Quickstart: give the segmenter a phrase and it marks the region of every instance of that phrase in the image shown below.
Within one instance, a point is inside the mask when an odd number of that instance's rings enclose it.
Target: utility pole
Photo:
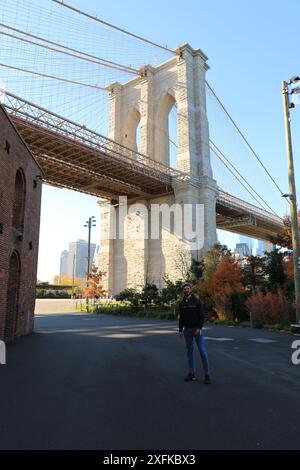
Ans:
[[[87,267],[86,284],[87,289],[89,285],[90,263],[90,254],[91,234],[91,229],[96,226],[95,221],[95,216],[91,216],[88,220],[84,226],[84,227],[88,227],[88,246],[87,263]],[[89,300],[87,296],[86,298],[86,303],[87,311],[89,311]]]
[[[291,223],[293,258],[295,294],[296,318],[296,322],[300,325],[300,269],[300,256],[299,233],[297,206],[296,190],[294,168],[292,146],[290,109],[295,106],[289,99],[289,85],[298,81],[300,81],[300,77],[293,77],[288,84],[285,80],[282,83],[282,90],[284,114],[286,145],[288,165],[289,194],[284,196],[289,198]],[[298,89],[292,89],[291,94],[296,93]]]

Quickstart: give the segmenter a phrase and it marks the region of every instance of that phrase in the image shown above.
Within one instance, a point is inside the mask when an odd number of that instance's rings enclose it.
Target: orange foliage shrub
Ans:
[[[282,291],[278,290],[277,292],[269,292],[265,295],[259,290],[246,301],[246,305],[251,315],[254,322],[262,323],[262,325],[273,324],[283,324],[288,323],[293,320],[294,312],[293,305],[286,299]]]
[[[219,319],[231,319],[232,315],[231,308],[231,294],[242,292],[245,290],[242,284],[241,277],[242,279],[242,269],[236,260],[231,256],[225,256],[219,263],[216,271],[212,274],[211,283],[211,289]]]

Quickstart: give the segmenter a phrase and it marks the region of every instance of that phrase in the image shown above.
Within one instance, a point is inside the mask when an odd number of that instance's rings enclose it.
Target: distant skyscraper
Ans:
[[[239,238],[240,244],[247,244],[249,252],[249,254],[247,256],[252,254],[253,241],[254,240],[249,237],[245,236],[240,236]]]
[[[92,261],[95,266],[98,266],[98,259],[100,247],[100,245],[96,244],[95,246],[94,257]]]
[[[87,241],[83,240],[77,240],[74,242],[70,242],[69,245],[68,270],[68,275],[71,276],[73,275],[73,265],[74,267],[74,277],[83,279],[86,278],[87,266],[88,249],[88,245]],[[90,265],[92,264],[94,257],[95,249],[96,245],[92,242],[90,245]]]
[[[238,253],[240,258],[244,257],[245,256],[250,256],[251,252],[248,244],[246,243],[237,243],[236,245],[235,252]]]
[[[259,256],[264,256],[265,252],[269,252],[273,250],[274,249],[274,245],[272,243],[261,240],[258,240],[258,245],[256,251],[256,255]]]
[[[60,263],[60,276],[68,275],[68,260],[69,254],[68,250],[65,250],[61,252]]]
[[[94,254],[93,263],[94,263],[96,262],[100,247],[100,245],[96,244],[95,247]]]

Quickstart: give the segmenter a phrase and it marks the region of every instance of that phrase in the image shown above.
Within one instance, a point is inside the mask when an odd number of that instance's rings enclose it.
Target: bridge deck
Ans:
[[[217,219],[217,227],[224,230],[268,241],[270,235],[275,236],[282,230],[283,226],[282,219],[262,209],[233,196],[219,189],[216,205]]]
[[[172,183],[174,179],[189,179],[188,175],[168,167],[88,129],[9,93],[4,94],[6,109],[21,135],[44,171],[44,181],[52,185],[72,189],[96,196],[111,199],[117,199],[119,195],[127,195],[130,199],[155,197],[173,192]],[[217,228],[266,240],[271,235],[275,235],[282,229],[282,220],[266,211],[220,190],[217,199],[216,207],[217,217]]]
[[[62,135],[49,129],[42,128],[35,124],[27,122],[17,117],[13,117],[13,121],[24,140],[43,169],[45,182],[57,186],[65,187],[93,195],[115,199],[120,194],[125,194],[129,197],[152,197],[172,191],[171,180],[171,175],[160,172],[145,165],[137,160],[125,158],[116,151],[112,146],[104,148],[92,148],[88,145],[78,140],[72,139],[70,135]]]

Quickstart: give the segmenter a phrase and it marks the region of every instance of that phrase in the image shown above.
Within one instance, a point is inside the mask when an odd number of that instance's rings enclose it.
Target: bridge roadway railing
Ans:
[[[90,150],[99,151],[107,156],[110,156],[122,163],[129,165],[134,169],[161,181],[171,184],[172,178],[177,178],[182,179],[185,175],[179,171],[154,160],[143,154],[117,143],[110,139],[89,129],[84,126],[65,118],[42,107],[36,105],[0,88],[0,100],[12,118],[22,122],[27,126],[38,127],[62,137],[67,138],[77,143],[82,144]]]
[[[265,209],[258,207],[224,191],[219,187],[217,187],[217,203],[235,211],[238,210],[244,215],[254,216],[254,217],[276,225],[282,227],[283,222],[281,218],[277,215],[273,214]],[[197,186],[201,186],[201,181],[197,178],[187,175],[188,174],[182,175],[182,179],[189,180],[193,184]]]
[[[247,212],[249,215],[253,215],[256,217],[277,225],[282,225],[282,219],[278,216],[274,215],[262,208],[253,205],[226,192],[219,188],[217,201],[218,203],[233,209],[240,209],[243,213]]]

